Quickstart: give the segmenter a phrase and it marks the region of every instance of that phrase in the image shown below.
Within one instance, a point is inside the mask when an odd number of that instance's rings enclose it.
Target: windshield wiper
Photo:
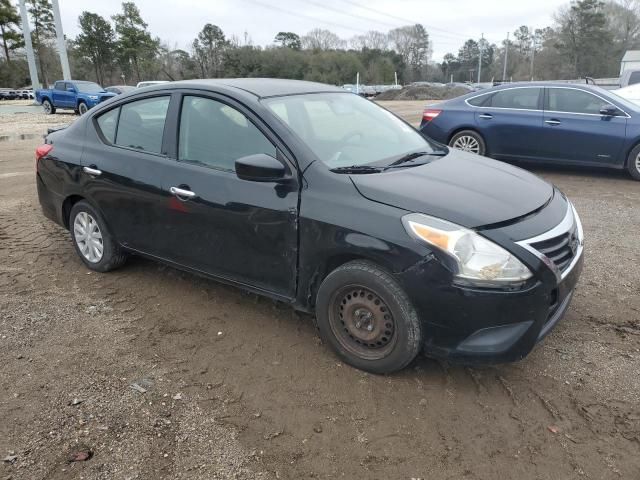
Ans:
[[[351,174],[349,173],[357,174],[379,173],[383,170],[381,168],[365,165],[354,165],[350,166],[337,167],[330,169],[331,172],[338,173]]]
[[[421,157],[426,156],[434,156],[439,157],[446,156],[448,152],[441,150],[435,150],[437,151],[427,152],[422,151],[420,152],[414,152],[406,155],[402,157],[388,165],[385,169],[389,168],[393,168],[400,165],[413,161]]]

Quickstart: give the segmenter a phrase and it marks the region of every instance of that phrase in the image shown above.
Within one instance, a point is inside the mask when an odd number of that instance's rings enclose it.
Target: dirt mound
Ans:
[[[389,90],[380,94],[375,98],[378,100],[444,100],[454,98],[470,92],[462,87],[453,87],[425,86],[407,86],[399,90]]]

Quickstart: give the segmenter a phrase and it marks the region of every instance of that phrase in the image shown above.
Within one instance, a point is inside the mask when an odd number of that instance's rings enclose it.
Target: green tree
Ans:
[[[29,0],[27,4],[33,27],[31,34],[33,47],[37,55],[42,81],[45,86],[48,85],[47,69],[45,67],[45,59],[51,38],[55,35],[55,28],[51,0]]]
[[[201,68],[202,77],[209,77],[216,78],[221,76],[223,72],[223,63],[225,50],[229,47],[229,43],[219,26],[207,23],[192,44],[192,49],[197,62]]]
[[[122,13],[111,16],[115,24],[115,29],[117,36],[117,40],[116,49],[122,70],[129,73],[132,67],[137,81],[142,81],[142,73],[145,69],[152,70],[152,64],[156,61],[159,47],[159,40],[153,38],[147,30],[147,24],[142,18],[138,7],[132,2],[122,2]]]
[[[2,44],[6,60],[9,64],[11,62],[10,51],[20,47],[23,43],[21,39],[21,35],[18,31],[20,27],[20,17],[17,12],[16,7],[12,4],[10,0],[0,0],[0,35],[2,38]]]
[[[606,74],[607,70],[607,50],[612,42],[612,34],[607,30],[606,19],[604,12],[604,3],[599,0],[578,0],[567,9],[561,12],[557,19],[559,24],[558,49],[571,63],[574,75],[579,77],[588,76],[596,76]]]
[[[79,54],[92,62],[94,68],[96,79],[100,84],[104,84],[105,80],[105,69],[110,68],[113,60],[113,51],[115,47],[115,34],[109,22],[98,14],[85,11],[80,15],[78,20],[81,32],[75,39],[75,43]]]
[[[279,43],[281,47],[291,48],[295,50],[301,50],[301,41],[300,37],[296,34],[292,32],[280,32],[275,36],[274,41],[275,43]]]

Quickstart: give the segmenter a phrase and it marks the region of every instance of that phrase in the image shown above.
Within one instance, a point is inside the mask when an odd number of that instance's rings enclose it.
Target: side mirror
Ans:
[[[609,104],[604,104],[600,109],[600,114],[604,116],[617,116],[619,113],[619,109],[613,105]]]
[[[249,181],[262,182],[276,182],[283,179],[286,173],[285,166],[278,160],[266,154],[261,153],[247,156],[240,158],[235,161],[235,170],[238,178]]]

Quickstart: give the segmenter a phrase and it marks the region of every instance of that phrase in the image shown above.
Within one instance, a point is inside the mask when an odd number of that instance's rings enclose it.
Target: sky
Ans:
[[[313,28],[329,29],[344,39],[372,30],[387,31],[398,26],[420,23],[426,27],[433,43],[433,60],[440,61],[447,52],[455,53],[467,38],[479,39],[482,33],[490,42],[499,44],[507,35],[523,24],[537,29],[550,25],[558,8],[568,4],[568,0],[301,0],[170,0],[135,0],[144,20],[148,23],[150,32],[173,46],[186,50],[206,22],[218,25],[228,37],[234,35],[244,42],[246,31],[252,44],[265,46],[273,43],[273,37],[280,31],[293,31],[301,36]],[[59,0],[64,31],[67,37],[75,37],[79,31],[77,19],[82,11],[87,10],[108,18],[121,9],[121,0]]]

